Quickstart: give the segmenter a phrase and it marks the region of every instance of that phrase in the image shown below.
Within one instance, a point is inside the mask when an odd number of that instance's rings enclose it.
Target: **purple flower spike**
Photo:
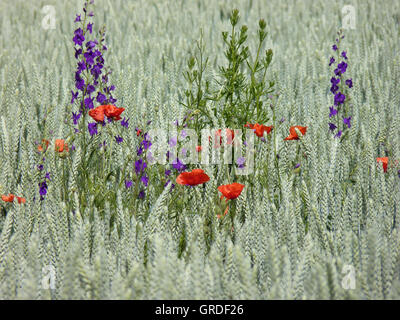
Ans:
[[[145,197],[145,193],[144,190],[141,190],[138,195],[139,200],[140,199],[143,199]]]
[[[125,116],[121,122],[121,125],[126,128],[128,129],[129,123],[128,124],[129,119],[126,119],[125,121]]]
[[[98,134],[97,127],[97,123],[93,122],[95,123],[89,123],[88,126],[88,130],[91,136],[96,135]]]
[[[346,96],[340,92],[339,92],[335,95],[334,100],[334,105],[338,106],[339,105],[344,103]]]
[[[246,161],[244,157],[240,157],[236,160],[236,164],[237,163],[239,168],[244,168],[245,164],[245,160]]]
[[[335,43],[332,47],[333,50],[336,51],[338,49],[336,44]]]
[[[332,131],[334,131],[337,127],[335,124],[331,123],[329,123],[329,129]]]
[[[85,42],[85,38],[83,34],[83,30],[81,28],[77,28],[79,29],[75,30],[74,35],[75,35],[73,39],[73,43],[74,41],[75,45],[77,45],[81,46],[83,42],[84,40]]]
[[[74,93],[75,92],[71,90],[72,97],[71,102],[71,104],[73,104],[76,98],[77,100],[78,98],[78,92]]]
[[[148,186],[148,182],[149,180],[147,176],[145,175],[144,174],[141,178],[142,183],[147,187]]]
[[[126,189],[128,189],[132,187],[133,182],[130,180],[125,180],[125,185]]]
[[[350,88],[354,87],[353,86],[352,79],[350,78],[351,79],[347,79],[345,82],[346,85]]]
[[[72,118],[74,125],[77,125],[78,121],[81,116],[81,112],[77,113],[72,112]]]
[[[145,163],[143,159],[140,159],[135,162],[135,171],[138,176],[147,166],[146,161]]]
[[[171,148],[175,147],[177,143],[177,137],[174,137],[169,140],[169,144]]]
[[[175,159],[172,165],[173,168],[179,171],[183,171],[186,170],[186,165],[181,162],[179,158]]]
[[[329,118],[332,118],[330,117],[335,116],[338,112],[337,108],[336,110],[333,106],[330,107],[330,111]]]
[[[343,123],[347,125],[349,129],[351,126],[351,125],[350,121],[352,117],[351,116],[347,118],[343,118]]]

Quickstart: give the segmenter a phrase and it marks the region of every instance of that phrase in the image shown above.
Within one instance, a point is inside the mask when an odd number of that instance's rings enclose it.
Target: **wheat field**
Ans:
[[[274,102],[276,118],[285,120],[274,131],[276,143],[257,141],[254,172],[247,176],[233,178],[222,164],[201,166],[211,179],[202,187],[164,186],[164,165],[156,164],[146,168],[149,179],[144,198],[135,198],[118,174],[100,184],[95,164],[82,171],[83,160],[93,156],[77,143],[63,159],[54,152],[46,152],[45,171],[36,169],[41,158],[36,148],[42,139],[66,139],[71,136],[71,91],[74,87],[76,65],[73,42],[75,16],[82,11],[83,1],[39,0],[1,0],[0,8],[0,195],[14,194],[26,198],[26,203],[1,201],[0,217],[0,299],[400,299],[400,177],[394,160],[400,160],[400,97],[398,89],[400,76],[400,2],[393,0],[306,1],[256,0],[213,1],[95,0],[93,21],[95,30],[106,24],[106,65],[113,69],[109,79],[115,87],[114,96],[130,122],[122,144],[112,143],[107,150],[100,148],[94,154],[116,172],[127,162],[133,173],[136,147],[140,144],[136,128],[152,127],[167,130],[174,121],[182,122],[187,112],[181,103],[187,86],[183,73],[202,33],[209,64],[204,76],[217,80],[218,66],[226,64],[222,31],[230,31],[229,15],[236,7],[240,13],[240,23],[248,26],[248,47],[253,54],[256,50],[258,21],[265,18],[268,34],[264,47],[273,50],[273,58],[268,70],[268,80],[274,81],[277,97]],[[348,72],[354,83],[351,93],[352,124],[343,143],[331,135],[327,126],[332,98],[329,88],[332,71],[328,65],[337,30],[341,29],[344,5],[354,6],[356,21],[354,29],[344,29],[343,45],[348,55]],[[246,186],[238,198],[232,201],[225,219],[218,218],[218,186],[238,181]],[[308,126],[307,132],[300,141],[285,141],[290,126]],[[54,7],[55,28],[43,28],[44,6]],[[43,172],[51,172],[45,201],[39,199],[39,185]],[[377,157],[390,157],[387,173],[377,161]],[[226,127],[221,116],[212,118],[216,127]],[[99,134],[91,138],[94,146],[103,143]],[[301,148],[301,167],[294,170]],[[118,190],[110,187],[115,181],[123,185]],[[274,163],[275,150],[279,155],[279,162]]]

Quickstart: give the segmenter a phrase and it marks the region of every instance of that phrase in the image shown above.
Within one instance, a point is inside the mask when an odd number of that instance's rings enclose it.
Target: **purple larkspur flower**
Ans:
[[[82,49],[80,47],[79,49],[75,48],[75,59],[78,59],[79,57],[82,53]]]
[[[73,104],[76,98],[77,100],[78,98],[78,92],[74,93],[75,92],[71,90],[72,97],[71,100],[71,104]]]
[[[81,112],[77,113],[79,112],[76,113],[72,112],[72,118],[74,125],[77,125],[78,121],[81,116]]]
[[[86,65],[84,61],[79,61],[77,65],[77,72],[81,73],[82,71],[86,70]]]
[[[88,23],[87,28],[87,29],[90,33],[91,35],[92,33],[92,29],[93,23]]]
[[[121,126],[126,127],[124,128],[128,128],[129,124],[128,121],[130,120],[128,119],[125,120],[125,116],[121,122]]]
[[[341,56],[345,59],[347,60],[348,59],[346,53],[346,51],[342,51]]]
[[[84,38],[83,30],[80,28],[79,28],[74,31],[74,35],[73,42],[77,45],[81,46],[83,42],[84,40],[85,42],[85,36]]]
[[[343,118],[343,123],[348,126],[349,129],[351,127],[351,125],[350,121],[352,117],[351,116],[347,118]]]
[[[165,177],[168,177],[170,175],[172,171],[170,170],[165,170]]]
[[[46,180],[47,178],[50,182],[51,179],[50,178],[50,172],[46,172],[45,177]]]
[[[95,14],[91,11],[92,12],[89,12],[88,16],[91,17],[95,16],[93,15]]]
[[[330,80],[331,84],[334,85],[338,85],[340,82],[340,78],[338,78],[332,77]]]
[[[91,50],[84,52],[84,57],[86,61],[86,63],[90,65],[91,67],[94,63],[94,52]]]
[[[77,80],[76,78],[76,85],[75,85],[78,90],[83,91],[85,87],[85,82],[82,78],[78,78]]]
[[[42,171],[44,167],[43,164],[41,164],[37,166],[37,169],[40,171]]]
[[[147,166],[146,162],[142,159],[138,159],[135,163],[135,170],[136,174],[138,174],[142,172]]]
[[[329,123],[329,128],[332,132],[333,131],[338,127],[333,123]]]
[[[336,44],[335,43],[332,47],[332,48],[335,52],[338,48]]]
[[[96,135],[98,134],[97,127],[97,123],[95,122],[93,123],[89,123],[88,126],[88,130],[91,136]]]
[[[334,57],[331,57],[330,59],[329,66],[331,66],[335,61]]]
[[[94,108],[93,99],[94,98],[88,98],[90,97],[86,98],[85,97],[84,102],[86,109],[92,109]]]
[[[145,151],[146,150],[151,147],[152,144],[149,140],[145,139],[140,143],[143,145]]]
[[[101,104],[106,100],[106,96],[100,92],[98,92],[98,94],[96,98],[96,101],[100,103]]]
[[[186,165],[181,162],[179,158],[177,158],[173,161],[172,166],[173,168],[179,171],[183,171],[186,170]]]
[[[294,170],[295,169],[299,168],[301,164],[299,163],[298,163],[294,166]]]
[[[144,174],[141,178],[142,183],[147,187],[148,186],[148,182],[149,180],[147,176],[145,175]]]
[[[133,182],[130,180],[125,180],[125,185],[126,189],[128,189],[132,187]]]
[[[169,144],[171,148],[175,147],[177,143],[177,137],[174,137],[169,140]]]
[[[335,116],[338,112],[337,108],[336,110],[333,106],[330,107],[330,111],[329,118],[332,118],[330,117]]]
[[[140,199],[143,199],[145,197],[145,193],[144,190],[141,190],[138,195],[139,200]]]
[[[164,185],[164,188],[167,187],[170,182],[170,179],[168,179]]]
[[[76,149],[75,145],[73,144],[72,143],[70,150],[73,151]]]
[[[330,89],[331,93],[334,94],[339,90],[339,87],[336,85],[332,85]]]
[[[353,86],[352,79],[350,78],[351,79],[347,79],[345,82],[346,85],[350,88],[354,87]]]
[[[43,196],[47,194],[47,189],[48,187],[46,181],[42,181],[44,182],[39,183],[39,193],[42,197]]]
[[[336,135],[335,134],[335,138],[338,137],[336,138],[340,138],[342,134],[342,132],[340,129]]]
[[[335,93],[334,100],[334,105],[336,105],[336,106],[341,104],[344,103],[346,96],[340,92],[339,91],[336,95]]]
[[[344,74],[346,71],[348,65],[343,60],[340,64],[339,62],[337,69],[334,70],[334,73],[337,75]]]
[[[92,92],[93,93],[95,91],[95,87],[92,85],[88,85],[87,89],[86,94],[90,96]],[[93,101],[93,97],[91,100]]]
[[[244,157],[239,157],[236,161],[237,164],[239,168],[244,168],[245,164],[245,160],[246,161]]]
[[[118,135],[119,136],[115,136],[115,137],[117,144],[119,144],[123,142],[123,138],[122,137]]]
[[[81,22],[81,15],[76,14],[76,18],[75,18],[74,22]]]
[[[101,75],[102,71],[103,65],[99,63],[95,64],[91,70],[91,74],[95,77],[96,80]],[[111,102],[111,99],[110,100]]]

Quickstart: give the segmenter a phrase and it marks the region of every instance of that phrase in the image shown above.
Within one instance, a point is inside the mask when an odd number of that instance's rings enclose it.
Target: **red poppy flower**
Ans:
[[[50,142],[48,141],[50,140],[43,139],[42,142],[42,144],[44,144],[46,149],[46,151],[48,147]],[[42,152],[44,150],[42,145],[39,145],[37,149],[38,151]]]
[[[5,202],[13,202],[15,196],[12,194],[8,194],[8,196],[4,195],[1,196],[1,199]]]
[[[199,152],[203,149],[202,148],[201,146],[196,146],[196,151]]]
[[[138,137],[141,133],[141,130],[139,129],[137,129],[136,133]]]
[[[258,137],[262,137],[264,136],[264,132],[266,131],[268,135],[272,130],[273,128],[273,126],[267,126],[259,124],[258,123],[254,124],[247,123],[247,124],[243,126],[253,129],[253,130]]]
[[[90,116],[97,122],[103,122],[104,120],[105,105],[103,105],[96,107],[97,108],[91,110],[88,112],[89,116]]]
[[[177,179],[176,177],[176,182],[179,184],[184,185],[188,185],[192,186],[202,184],[210,180],[209,176],[201,169],[194,169],[190,172],[184,172],[178,175]]]
[[[290,135],[286,138],[283,140],[299,140],[299,138],[295,130],[296,127],[302,134],[303,135],[305,135],[308,127],[297,126],[293,126],[291,127],[290,128]]]
[[[56,139],[55,142],[55,150],[60,153],[61,153],[65,150],[67,153],[69,150],[68,146],[63,139]]]
[[[22,197],[18,197],[17,195],[17,199],[19,204],[24,203],[26,203],[26,199]]]
[[[375,159],[378,161],[376,162],[382,162],[384,171],[385,173],[387,172],[388,162],[388,157],[383,157]]]
[[[222,185],[218,187],[218,190],[222,193],[221,200],[224,196],[226,199],[226,200],[231,199],[236,199],[241,193],[245,185],[238,183],[234,183],[226,185]]]
[[[115,122],[116,121],[123,119],[120,117],[121,113],[126,109],[124,108],[119,108],[113,105],[105,105],[104,108],[104,113],[108,118],[112,118]]]

